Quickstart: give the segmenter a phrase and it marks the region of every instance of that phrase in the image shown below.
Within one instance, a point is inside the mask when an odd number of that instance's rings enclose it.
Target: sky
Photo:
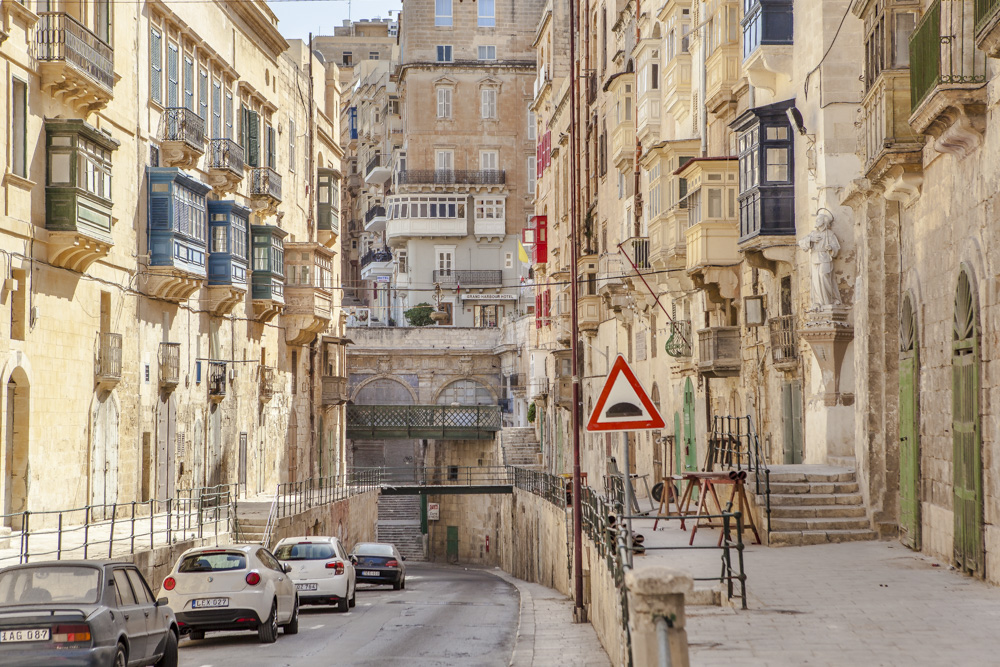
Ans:
[[[332,35],[335,27],[340,26],[345,18],[354,20],[378,18],[387,18],[391,16],[395,18],[402,5],[401,0],[323,0],[319,1],[285,0],[269,0],[268,4],[279,20],[278,28],[286,38],[307,40],[310,32],[316,35]]]

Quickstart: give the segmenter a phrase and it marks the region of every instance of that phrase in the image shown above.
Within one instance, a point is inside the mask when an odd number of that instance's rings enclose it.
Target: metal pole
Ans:
[[[571,345],[572,403],[571,420],[573,436],[573,487],[572,494],[573,508],[572,512],[574,547],[574,621],[582,623],[587,621],[584,604],[581,507],[581,438],[580,409],[581,400],[579,358],[578,285],[578,199],[579,191],[576,165],[579,157],[577,107],[579,102],[576,45],[577,0],[569,0],[570,121],[570,138],[573,166],[570,170],[570,259]]]
[[[630,472],[631,466],[630,449],[628,439],[628,433],[624,432],[624,449],[623,453],[624,465],[623,475],[624,493],[624,512],[626,517],[629,517],[625,520],[626,538],[625,543],[627,548],[626,557],[628,566],[632,568],[633,562],[632,558],[633,538],[633,526],[631,517],[633,513]]]
[[[671,667],[672,663],[672,657],[670,651],[668,630],[671,624],[666,618],[660,616],[655,619],[655,627],[657,636],[659,651],[659,667]]]

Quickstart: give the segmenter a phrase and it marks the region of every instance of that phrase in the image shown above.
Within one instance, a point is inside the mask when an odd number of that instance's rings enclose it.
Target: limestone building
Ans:
[[[238,483],[241,493],[273,492],[277,483],[343,471],[343,407],[346,388],[340,298],[338,185],[341,167],[338,73],[301,42],[284,40],[266,3],[113,3],[97,0],[78,3],[4,3],[4,123],[0,124],[3,174],[2,195],[3,323],[0,327],[2,452],[0,470],[4,514],[172,497],[182,489]]]

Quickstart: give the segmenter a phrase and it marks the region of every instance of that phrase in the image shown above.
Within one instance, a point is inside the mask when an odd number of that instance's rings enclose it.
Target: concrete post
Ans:
[[[693,581],[690,575],[660,566],[651,566],[627,571],[625,581],[629,597],[629,620],[634,665],[668,665],[672,667],[689,667],[688,647],[685,626],[684,602],[686,593],[693,591]],[[660,655],[657,621],[664,618],[669,628],[667,632],[670,656]]]

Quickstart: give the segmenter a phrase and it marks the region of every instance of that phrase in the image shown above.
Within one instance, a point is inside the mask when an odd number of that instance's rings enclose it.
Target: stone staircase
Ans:
[[[795,546],[876,539],[876,533],[871,528],[854,468],[819,465],[786,465],[772,467],[770,475],[771,529],[769,539],[769,546]],[[758,528],[766,529],[766,500],[763,494],[755,498],[763,524]],[[747,482],[748,491],[753,489],[752,483]]]
[[[511,427],[502,429],[501,434],[504,464],[538,470],[542,470],[542,457],[533,427]]]
[[[237,502],[237,521],[239,529],[239,536],[233,536],[234,541],[239,540],[240,543],[262,543],[269,514],[273,503],[273,499],[267,500],[242,500]],[[273,535],[271,542],[275,541]]]
[[[420,496],[391,496],[379,495],[378,506],[377,541],[394,544],[400,553],[409,561],[426,561],[423,536],[421,532],[420,511]]]

